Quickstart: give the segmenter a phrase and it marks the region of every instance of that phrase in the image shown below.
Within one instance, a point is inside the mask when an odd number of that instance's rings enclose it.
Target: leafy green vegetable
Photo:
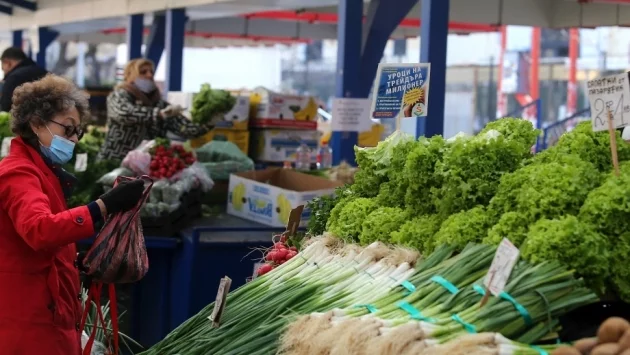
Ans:
[[[13,135],[12,131],[11,130],[11,116],[9,112],[0,112],[0,140],[1,140],[6,137],[12,137]]]
[[[438,188],[442,185],[442,176],[435,173],[435,166],[440,162],[447,147],[446,141],[440,136],[435,136],[428,139],[421,136],[418,144],[408,154],[403,172],[408,182],[408,188],[405,194],[404,202],[408,209],[417,215],[431,214],[436,212],[432,198],[431,191]]]
[[[206,124],[212,121],[215,117],[224,115],[230,111],[234,106],[236,102],[236,99],[229,91],[212,89],[209,84],[202,84],[200,91],[194,96],[191,111],[192,121],[199,124]]]
[[[612,242],[610,261],[610,280],[613,288],[618,296],[625,302],[630,302],[630,269],[628,266],[628,260],[630,260],[630,232],[626,232]]]
[[[579,221],[577,217],[569,215],[555,219],[542,219],[532,225],[521,248],[522,257],[534,263],[546,262],[556,260],[573,269],[584,278],[587,285],[603,294],[605,290],[606,279],[609,274],[609,256],[610,244],[605,236],[595,231],[590,225]]]
[[[525,149],[530,149],[535,143],[541,132],[535,129],[530,121],[519,118],[507,117],[509,118],[504,118],[488,123],[478,135],[484,135],[493,130],[498,132],[509,140],[514,140],[522,144]]]
[[[590,192],[579,212],[579,216],[580,220],[593,226],[596,230],[613,239],[629,231],[630,231],[630,175],[628,172],[629,165],[627,163],[623,165],[622,174],[618,177],[613,174],[609,175],[601,186]]]
[[[336,189],[335,194],[331,195],[326,195],[318,197],[308,202],[307,207],[311,212],[307,228],[309,234],[317,236],[323,234],[326,230],[326,226],[332,210],[343,197],[346,196],[346,192],[348,188],[345,186]]]
[[[399,230],[391,233],[391,240],[393,243],[403,245],[414,248],[424,253],[434,248],[433,243],[433,237],[440,228],[442,222],[437,215],[428,215],[414,218],[404,223]]]
[[[377,203],[373,199],[362,197],[360,197],[347,203],[342,209],[338,219],[329,226],[328,231],[334,235],[346,241],[355,242],[359,240],[359,235],[361,234],[363,222],[368,215],[378,207]]]
[[[589,192],[601,182],[600,174],[593,165],[573,155],[558,156],[556,161],[529,165],[503,177],[496,194],[493,198],[490,205],[493,210],[499,214],[511,211],[519,212],[530,221],[535,221],[541,218],[554,218],[568,214],[577,214]]]
[[[441,177],[443,182],[441,187],[434,189],[434,198],[437,203],[437,211],[444,216],[448,216],[458,212],[470,209],[478,205],[487,205],[496,192],[501,176],[519,168],[524,160],[531,156],[530,147],[534,144],[535,140],[528,146],[523,143],[524,138],[518,139],[506,137],[494,130],[490,130],[479,136],[468,139],[460,139],[448,144],[449,148],[445,153],[442,161],[437,164],[436,171]],[[505,121],[511,123],[515,121]]]
[[[378,207],[366,216],[362,224],[362,231],[359,236],[359,240],[363,245],[367,245],[377,241],[388,243],[390,240],[391,234],[399,229],[408,217],[404,210],[396,207]]]
[[[543,152],[536,155],[532,162],[545,161],[553,161],[557,160],[559,156],[571,154],[578,156],[583,160],[592,163],[600,172],[607,172],[611,171],[613,167],[611,158],[610,143],[609,135],[607,131],[601,132],[592,132],[591,121],[579,123],[572,131],[561,136],[557,144]],[[630,160],[630,144],[618,144],[618,158],[620,162]],[[623,142],[619,132],[616,132],[618,142]]]
[[[508,238],[514,245],[519,246],[525,240],[530,225],[532,221],[527,215],[517,212],[507,212],[502,215],[497,223],[488,231],[488,235],[483,241],[484,244],[494,245],[498,245],[504,238]]]
[[[444,244],[456,247],[458,250],[462,250],[467,244],[481,242],[487,234],[488,230],[494,223],[494,221],[490,214],[480,205],[469,210],[453,214],[446,219],[442,224],[440,229],[435,235],[433,239],[433,248]],[[434,250],[425,250],[426,253]]]

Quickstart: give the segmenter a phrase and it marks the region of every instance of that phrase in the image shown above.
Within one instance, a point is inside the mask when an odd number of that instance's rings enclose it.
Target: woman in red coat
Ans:
[[[76,261],[77,253],[75,242],[88,238],[95,233],[94,224],[108,214],[131,209],[141,198],[143,183],[139,181],[119,185],[96,201],[84,206],[68,209],[66,202],[76,179],[60,167],[71,159],[74,147],[83,134],[80,125],[88,115],[88,98],[70,82],[60,77],[50,75],[38,81],[22,85],[14,91],[12,111],[12,130],[16,137],[11,143],[10,152],[0,163],[0,286],[0,353],[15,355],[79,355],[81,351],[79,326],[81,314],[79,274]]]

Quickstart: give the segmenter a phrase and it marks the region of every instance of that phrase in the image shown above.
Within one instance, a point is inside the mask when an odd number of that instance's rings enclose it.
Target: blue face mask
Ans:
[[[56,164],[64,164],[71,160],[74,151],[75,143],[67,139],[57,135],[52,134],[49,129],[48,129],[53,138],[51,142],[50,147],[46,147],[43,145],[41,145],[41,150],[42,154]]]

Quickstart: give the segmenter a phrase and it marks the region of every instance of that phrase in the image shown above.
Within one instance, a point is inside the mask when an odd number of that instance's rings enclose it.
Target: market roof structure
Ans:
[[[137,13],[148,13],[165,10],[173,7],[186,8],[189,18],[194,21],[203,19],[235,17],[244,14],[282,10],[294,10],[315,8],[315,12],[336,14],[337,0],[140,0],[2,0],[0,4],[0,31],[7,30],[28,29],[34,26],[50,26],[101,19],[115,18]],[[630,9],[630,0],[450,0],[450,20],[454,22],[485,24],[503,24],[536,26],[549,28],[630,25]],[[416,5],[406,18],[420,19],[420,6]]]

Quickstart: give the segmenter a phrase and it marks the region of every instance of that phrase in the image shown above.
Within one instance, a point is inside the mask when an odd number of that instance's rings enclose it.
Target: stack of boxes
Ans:
[[[257,162],[275,164],[287,161],[294,162],[297,149],[303,142],[311,149],[311,163],[316,162],[320,134],[317,129],[318,106],[316,100],[312,97],[284,95],[262,88],[257,88],[251,93],[250,100],[251,109],[250,114],[251,139],[250,144],[250,157]]]

